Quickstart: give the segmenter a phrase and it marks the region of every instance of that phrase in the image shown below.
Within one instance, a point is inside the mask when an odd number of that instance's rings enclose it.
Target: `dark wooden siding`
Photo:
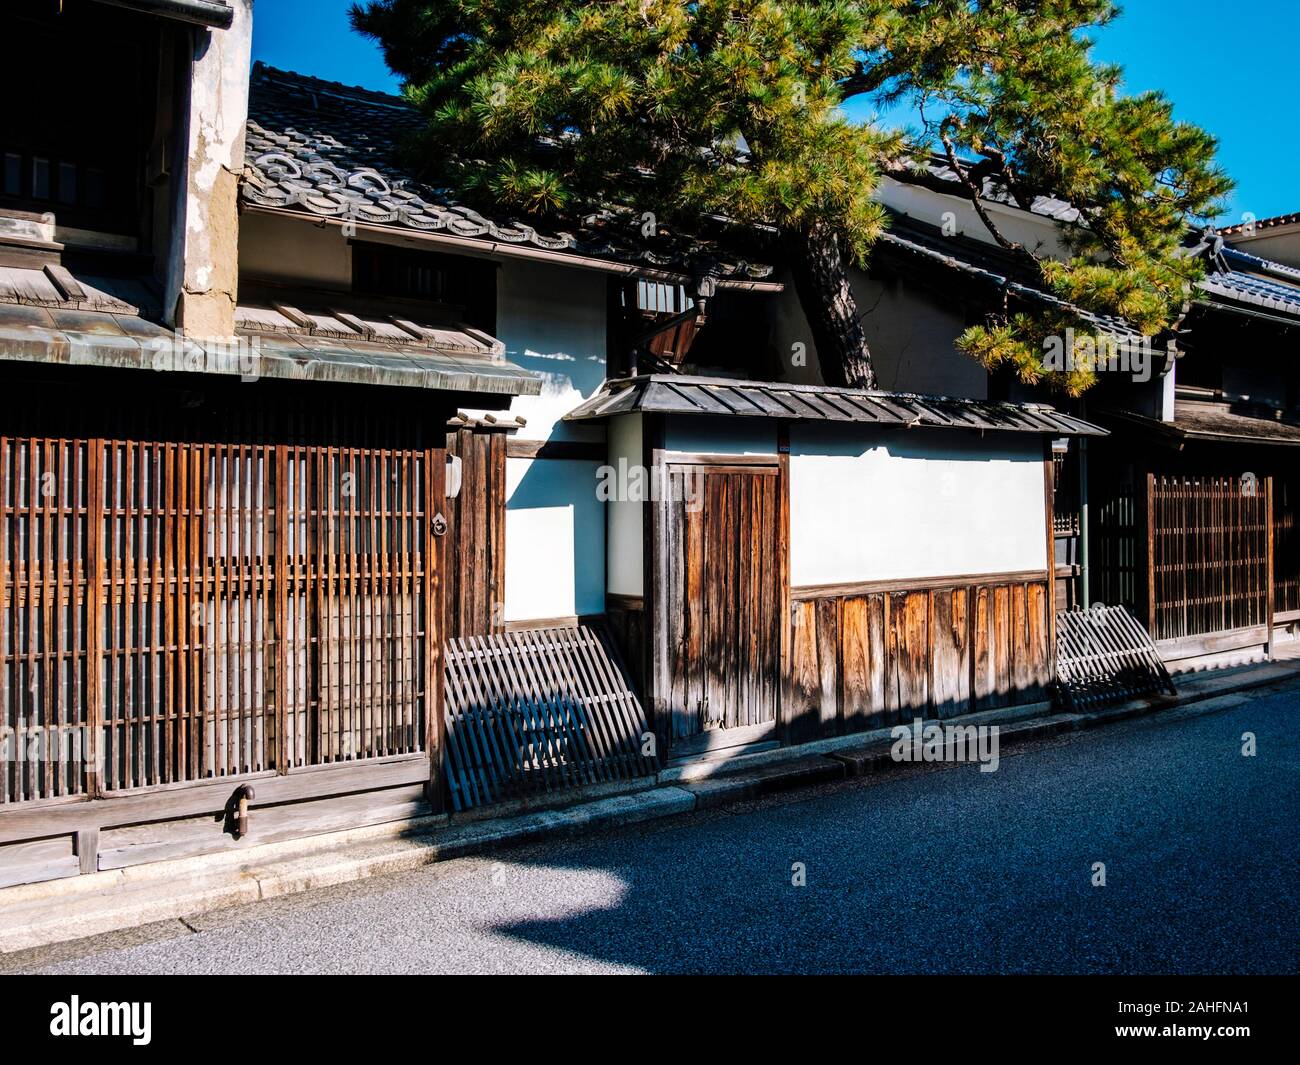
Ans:
[[[445,591],[448,639],[494,634],[503,630],[504,612],[506,433],[463,428],[447,433],[447,453],[461,458],[461,488],[457,497],[447,501],[448,532],[444,546],[446,552]]]
[[[789,739],[796,741],[884,726],[917,717],[938,718],[1044,698],[1052,676],[1050,593],[1045,574],[920,583],[912,589],[895,584],[825,590],[799,589],[792,590],[791,675],[782,714]]]

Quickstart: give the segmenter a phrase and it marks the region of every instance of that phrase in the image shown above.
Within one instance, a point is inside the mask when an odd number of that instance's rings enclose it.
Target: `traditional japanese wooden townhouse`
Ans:
[[[1157,347],[1114,319],[1080,323],[1116,341],[1119,372],[1101,374],[1099,385],[1071,409],[1113,430],[1109,438],[1058,452],[1057,568],[1059,604],[1101,602],[1127,604],[1147,627],[1164,657],[1178,668],[1200,668],[1267,653],[1274,640],[1294,638],[1298,619],[1295,451],[1300,415],[1296,361],[1284,357],[1300,343],[1300,267],[1262,257],[1255,251],[1295,257],[1293,216],[1189,236],[1187,253],[1205,257],[1208,275],[1191,301],[1176,343]],[[883,183],[882,198],[897,216],[876,260],[875,276],[931,302],[932,311],[891,320],[925,320],[943,343],[991,308],[1049,300],[993,242],[946,163],[937,160],[924,169],[898,169]],[[985,202],[1010,238],[1053,255],[1062,253],[1058,222],[1071,217],[1070,205],[1044,197],[1024,211],[990,181],[984,182]],[[998,377],[974,381],[975,394],[1023,398],[1033,393]],[[869,328],[890,326],[868,319]]]
[[[237,261],[238,181],[244,165],[251,1],[65,2],[8,4],[0,17],[7,58],[0,71],[6,106],[0,129],[0,698],[4,760],[0,772],[0,885],[84,873],[234,845],[248,833],[247,803],[256,802],[259,841],[413,815],[440,803],[441,659],[447,516],[447,425],[463,408],[499,405],[541,388],[537,375],[505,361],[499,341],[437,303],[369,302],[364,294],[266,287]],[[298,270],[309,278],[325,266],[305,254]]]

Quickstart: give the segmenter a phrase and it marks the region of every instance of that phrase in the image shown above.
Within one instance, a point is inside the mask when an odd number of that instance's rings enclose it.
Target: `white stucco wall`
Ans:
[[[791,536],[791,583],[796,587],[864,581],[1006,573],[1046,568],[1046,524],[1042,443],[1038,437],[984,437],[955,432],[877,431],[796,424],[791,430],[790,486]]]
[[[518,435],[519,439],[545,440],[601,439],[601,431],[597,427],[563,424],[559,420],[598,388],[604,379],[606,364],[606,275],[593,271],[565,268],[552,264],[507,259],[502,261],[498,275],[497,336],[506,346],[506,357],[516,365],[543,376],[541,395],[516,398],[511,409],[527,418],[527,425]]]
[[[518,621],[565,617],[604,612],[605,585],[605,505],[597,500],[595,488],[599,463],[586,461],[507,458],[505,621]]]
[[[851,285],[881,389],[982,399],[988,396],[988,373],[975,361],[956,350],[954,344],[967,324],[959,307],[946,306],[940,294],[900,280],[885,283],[871,279],[865,271],[852,269]],[[794,383],[822,384],[817,349],[792,285],[778,297],[774,321],[774,345],[783,366],[785,380]]]
[[[963,199],[886,176],[876,190],[875,199],[901,213],[941,229],[951,221],[953,233],[991,244],[996,244],[971,204]],[[985,205],[999,229],[1006,237],[1042,254],[1058,258],[1069,258],[1069,252],[1061,239],[1060,229],[1054,221],[1046,216],[1032,215],[1010,206],[990,202]]]
[[[726,455],[775,455],[777,447],[777,429],[774,420],[693,415],[689,416],[671,416],[666,419],[664,438],[665,448],[669,451]]]
[[[507,460],[505,620],[533,620],[604,612],[606,507],[596,495],[598,462],[563,459],[511,459]],[[497,334],[511,363],[543,375],[542,395],[514,399],[511,410],[526,417],[527,425],[515,435],[520,440],[603,440],[601,426],[562,424],[561,417],[591,395],[604,381],[606,360],[605,279],[603,274],[540,263],[504,260],[498,273]]]
[[[340,227],[315,225],[293,218],[286,218],[249,211],[242,218],[240,236],[240,274],[245,279],[279,281],[346,292],[352,287],[352,248]]]
[[[607,592],[618,595],[641,596],[644,589],[643,550],[644,546],[643,501],[617,498],[605,504],[607,517]],[[617,469],[620,460],[625,460],[629,469],[643,462],[643,418],[638,413],[611,418],[608,427],[608,453],[610,466]]]

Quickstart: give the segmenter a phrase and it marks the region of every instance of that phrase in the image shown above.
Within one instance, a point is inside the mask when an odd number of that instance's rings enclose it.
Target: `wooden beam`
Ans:
[[[518,459],[546,459],[605,462],[607,455],[606,444],[602,441],[591,442],[585,441],[537,441],[509,438],[506,443],[506,457]]]
[[[269,771],[179,787],[160,785],[98,799],[81,797],[29,803],[0,815],[0,844],[58,835],[68,835],[93,828],[142,824],[213,815],[223,810],[234,789],[243,783],[254,783],[257,794],[256,807],[302,801],[427,782],[430,776],[430,758],[424,753],[383,759],[298,768],[284,777]]]
[[[1004,585],[1040,582],[1044,581],[1044,573],[1041,569],[991,574],[946,576],[927,578],[907,578],[871,581],[849,582],[827,585],[795,587],[791,589],[791,599],[796,602],[814,599],[862,596],[878,593],[914,592],[964,587],[990,587]]]
[[[442,642],[445,605],[442,575],[447,562],[447,537],[437,532],[436,525],[443,520],[447,502],[445,495],[446,452],[444,447],[432,447],[425,452],[425,517],[426,529],[424,558],[425,596],[425,626],[424,640],[425,674],[424,681],[426,721],[425,744],[428,757],[428,779],[427,798],[434,812],[441,812],[445,806]]]

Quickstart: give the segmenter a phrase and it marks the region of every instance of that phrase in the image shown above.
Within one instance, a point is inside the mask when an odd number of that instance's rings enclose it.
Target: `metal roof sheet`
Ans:
[[[152,322],[128,314],[80,311],[25,304],[0,303],[0,360],[195,373],[397,387],[411,387],[509,395],[534,395],[540,393],[541,377],[503,361],[450,354],[419,346],[414,340],[409,347],[332,337],[282,334],[244,334],[245,346],[234,349],[229,342],[190,340]]]
[[[597,419],[633,412],[773,418],[909,427],[1040,433],[1055,436],[1105,436],[1107,431],[1049,406],[820,386],[665,375],[648,375],[607,381],[599,391],[564,417],[571,421]]]

